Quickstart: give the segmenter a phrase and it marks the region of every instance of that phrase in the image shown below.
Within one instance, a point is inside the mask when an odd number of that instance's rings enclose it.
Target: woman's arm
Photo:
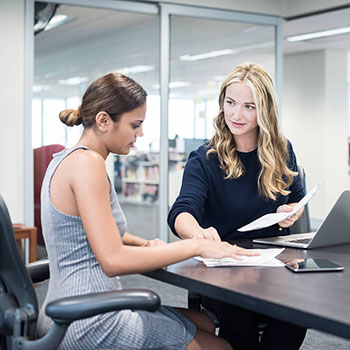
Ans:
[[[180,193],[168,214],[168,224],[174,234],[182,238],[191,238],[196,235],[195,233],[203,230],[200,226],[204,219],[205,204],[208,197],[208,170],[206,166],[208,161],[203,155],[200,150],[191,152],[184,170],[180,192]],[[185,220],[184,224],[181,223],[184,216]],[[188,224],[190,228],[186,230]],[[189,230],[188,234],[185,232]]]
[[[193,216],[190,213],[184,212],[178,215],[175,220],[175,226],[174,224],[175,229],[178,234],[182,239],[195,238],[202,238],[214,241],[222,241],[217,231],[214,227],[210,227],[205,229],[201,227]]]
[[[145,246],[148,241],[140,237],[138,237],[127,232],[126,231],[122,238],[122,240],[123,244],[133,246]]]
[[[94,152],[85,151],[75,158],[69,176],[69,183],[74,193],[77,208],[90,244],[98,262],[106,275],[111,276],[132,273],[139,273],[152,270],[199,255],[203,257],[221,258],[226,256],[238,259],[240,255],[256,255],[242,248],[232,246],[228,243],[203,240],[184,240],[162,246],[152,247],[140,247],[124,245],[117,226],[115,222],[110,204],[109,191],[109,183],[107,179],[104,159]]]
[[[117,275],[141,273],[160,268],[196,256],[200,256],[206,258],[216,258],[231,257],[237,260],[241,260],[241,255],[252,256],[259,255],[245,249],[235,246],[233,246],[226,242],[218,242],[196,239],[190,239],[188,240],[182,240],[162,246],[152,247],[146,247],[120,246],[114,251],[111,250],[102,256],[96,257],[106,275],[112,277]]]
[[[159,239],[150,240],[146,240],[142,238],[127,232],[126,231],[122,238],[123,243],[124,245],[137,246],[159,246],[167,244],[163,241]]]

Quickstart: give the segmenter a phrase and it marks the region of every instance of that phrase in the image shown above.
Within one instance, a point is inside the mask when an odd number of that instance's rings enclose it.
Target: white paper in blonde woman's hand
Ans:
[[[287,219],[296,213],[305,205],[306,205],[316,192],[320,184],[318,184],[303,197],[295,206],[291,212],[273,213],[267,214],[242,227],[237,230],[243,232],[265,228]]]

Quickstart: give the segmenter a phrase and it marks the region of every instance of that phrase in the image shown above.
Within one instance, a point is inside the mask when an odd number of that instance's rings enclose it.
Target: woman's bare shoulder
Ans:
[[[62,176],[66,179],[66,181],[69,185],[74,187],[79,186],[83,184],[89,184],[107,181],[106,173],[106,169],[104,159],[100,154],[92,150],[85,150],[81,149],[73,152],[63,160],[61,165],[56,174]]]
[[[103,158],[98,152],[91,150],[87,150],[79,149],[70,154],[66,159],[66,164],[70,166],[70,168],[75,169],[78,171],[83,170],[87,168],[101,168],[105,169],[105,163]]]

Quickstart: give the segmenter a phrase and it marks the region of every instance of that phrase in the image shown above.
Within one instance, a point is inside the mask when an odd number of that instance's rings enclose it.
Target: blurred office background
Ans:
[[[281,124],[283,131],[292,142],[299,162],[306,169],[308,189],[319,182],[323,185],[310,205],[313,222],[323,219],[341,192],[349,186],[349,91],[350,9],[348,1],[275,0],[251,1],[170,1],[105,1],[97,5],[94,1],[78,1],[36,2],[32,0],[1,0],[0,11],[1,40],[4,50],[1,55],[2,97],[1,159],[4,166],[0,176],[1,192],[8,204],[14,221],[33,225],[33,149],[52,144],[59,144],[69,148],[76,143],[82,131],[81,127],[67,128],[58,120],[58,112],[65,108],[77,108],[87,86],[98,77],[109,72],[120,72],[130,76],[143,85],[148,93],[148,108],[143,137],[138,140],[136,148],[126,157],[111,156],[108,160],[108,170],[118,192],[129,222],[129,230],[149,238],[160,237],[167,240],[172,240],[165,223],[166,213],[179,192],[182,173],[188,153],[213,135],[213,119],[218,111],[218,94],[222,81],[236,65],[244,61],[255,61],[265,66],[274,78],[280,94]],[[160,71],[165,57],[170,80],[166,92],[162,86]],[[320,33],[328,30],[337,31],[325,33],[313,38],[292,38],[297,35]]]

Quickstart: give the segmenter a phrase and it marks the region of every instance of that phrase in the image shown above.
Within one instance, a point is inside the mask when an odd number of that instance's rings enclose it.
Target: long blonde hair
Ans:
[[[288,141],[280,132],[278,124],[278,111],[277,100],[272,80],[269,74],[264,67],[254,63],[246,62],[236,67],[222,84],[219,97],[220,112],[214,120],[215,133],[209,142],[209,149],[207,152],[207,157],[211,153],[216,153],[220,162],[220,166],[226,173],[226,179],[236,179],[243,175],[244,168],[238,156],[234,136],[231,132],[226,124],[224,114],[224,103],[227,87],[231,84],[237,82],[244,82],[249,86],[252,92],[257,113],[258,135],[258,148],[257,153],[261,166],[261,170],[258,179],[258,184],[259,192],[267,198],[275,200],[279,194],[286,195],[291,192],[285,189],[290,186],[297,174],[296,172],[290,170],[287,165],[289,155],[288,148]]]

